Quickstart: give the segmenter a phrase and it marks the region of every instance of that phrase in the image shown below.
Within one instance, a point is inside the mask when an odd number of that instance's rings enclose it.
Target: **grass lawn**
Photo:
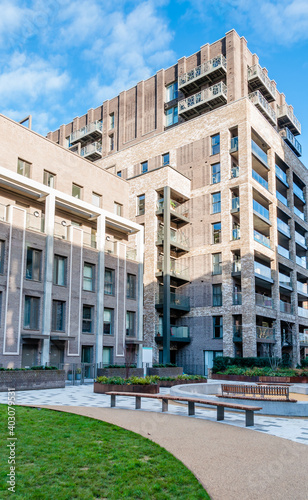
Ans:
[[[0,404],[0,432],[1,440],[0,463],[0,499],[12,497],[19,499],[60,500],[87,499],[108,500],[128,498],[132,500],[139,499],[160,500],[179,499],[184,500],[209,499],[208,495],[191,472],[178,460],[158,445],[138,435],[113,425],[85,417],[41,409],[16,407],[16,423],[15,434],[17,438],[16,453],[16,494],[7,490],[7,475],[9,471],[7,440],[8,435],[7,422],[7,406]]]

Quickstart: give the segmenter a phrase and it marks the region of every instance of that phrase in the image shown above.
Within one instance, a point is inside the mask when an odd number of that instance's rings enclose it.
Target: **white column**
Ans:
[[[143,340],[143,278],[144,256],[144,228],[142,227],[138,233],[136,237],[137,249],[138,273],[138,308],[137,331],[137,336],[138,340]],[[137,364],[138,368],[142,366],[142,344],[139,344],[139,351],[138,355]]]
[[[97,218],[97,239],[98,261],[97,284],[97,305],[96,318],[97,318],[96,325],[96,363],[101,363],[103,360],[103,334],[104,312],[104,288],[105,266],[105,255],[104,253],[106,236],[105,235],[105,216],[102,215]]]

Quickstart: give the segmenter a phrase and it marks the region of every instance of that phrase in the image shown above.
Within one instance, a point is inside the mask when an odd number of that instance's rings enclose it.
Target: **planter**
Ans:
[[[8,388],[13,388],[17,391],[46,389],[57,388],[65,388],[65,382],[66,374],[64,370],[27,370],[15,371],[11,371],[0,371],[0,392],[4,392],[8,390]]]
[[[256,376],[252,377],[243,375],[231,375],[217,374],[213,374],[211,379],[218,380],[252,382],[276,383],[308,383],[308,377],[298,377],[293,376],[289,377],[262,376]]]
[[[148,368],[148,375],[157,375],[161,377],[176,377],[183,374],[183,368],[181,367],[161,367],[155,368],[151,367],[153,368]]]
[[[203,383],[203,384],[207,382],[207,379],[204,379],[200,380],[182,380],[164,381],[158,381],[159,388],[160,387],[171,387],[175,386],[180,385],[194,384]]]
[[[126,384],[122,385],[112,384],[102,384],[94,381],[94,393],[99,393],[103,394],[107,392],[113,391],[122,392],[132,392],[152,394],[159,394],[159,387],[157,384],[141,385]]]
[[[81,380],[81,374],[80,373],[76,373],[75,378],[77,380]]]
[[[126,375],[126,368],[99,368],[97,371],[97,377],[104,376],[108,377],[108,378],[117,376],[123,378],[127,378]],[[143,377],[144,373],[143,368],[130,368],[129,371],[129,377],[133,376],[142,377]]]

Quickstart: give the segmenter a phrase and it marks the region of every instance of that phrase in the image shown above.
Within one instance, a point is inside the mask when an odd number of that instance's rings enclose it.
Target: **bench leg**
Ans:
[[[217,421],[224,420],[224,407],[222,406],[217,406]]]
[[[254,411],[252,410],[245,410],[246,414],[246,426],[254,426]]]
[[[188,402],[188,415],[195,415],[195,403],[193,402]]]
[[[111,407],[116,407],[116,395],[111,395]]]
[[[162,401],[162,412],[167,412],[168,410],[168,400],[163,398]]]
[[[141,398],[140,396],[136,396],[135,401],[135,409],[141,409]]]

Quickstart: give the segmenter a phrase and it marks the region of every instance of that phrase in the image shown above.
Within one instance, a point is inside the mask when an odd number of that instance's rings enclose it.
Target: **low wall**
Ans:
[[[17,391],[36,390],[40,389],[63,388],[65,387],[65,381],[66,375],[64,370],[22,370],[18,371],[11,370],[7,371],[0,371],[0,392],[6,392],[9,388],[13,388]]]
[[[96,382],[94,384],[94,393],[99,393],[104,394],[107,392],[115,391],[118,392],[134,392],[138,393],[159,394],[159,386],[155,384],[143,385],[133,385],[127,384],[129,385],[103,384]]]
[[[254,382],[277,383],[301,383],[308,384],[308,377],[285,377],[263,376],[256,376],[236,375],[212,374],[212,379],[215,380],[233,381],[250,382]]]
[[[153,376],[153,375],[157,375],[161,377],[176,377],[183,374],[183,368],[181,367],[151,367],[152,368],[148,368],[148,373],[146,374]]]
[[[165,387],[169,388],[175,386],[186,384],[186,385],[195,384],[204,384],[208,381],[205,379],[199,381],[197,380],[173,380],[167,381],[161,380],[157,382],[160,387]]]
[[[97,376],[116,377],[126,378],[126,368],[98,368],[97,371]],[[143,368],[130,368],[128,372],[128,377],[135,376],[139,377],[143,377],[144,373]]]

